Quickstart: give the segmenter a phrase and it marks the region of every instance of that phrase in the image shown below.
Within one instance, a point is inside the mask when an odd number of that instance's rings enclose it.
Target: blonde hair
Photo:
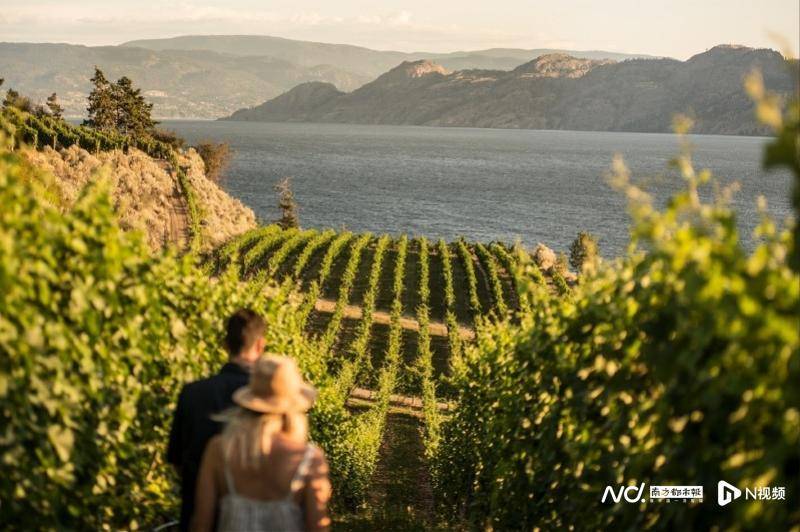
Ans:
[[[257,468],[271,451],[272,440],[275,435],[281,433],[291,438],[306,442],[308,438],[308,422],[306,414],[302,412],[295,412],[279,414],[271,414],[256,412],[239,407],[234,407],[214,417],[215,420],[225,422],[225,427],[222,433],[222,443],[225,454],[228,458],[235,447],[237,451],[241,466],[247,469]]]

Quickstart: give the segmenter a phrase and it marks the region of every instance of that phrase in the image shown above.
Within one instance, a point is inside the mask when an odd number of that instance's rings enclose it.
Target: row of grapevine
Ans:
[[[499,318],[502,318],[508,314],[508,306],[504,298],[502,284],[495,257],[488,250],[484,245],[478,242],[474,246],[477,254],[488,274],[492,296],[494,300],[496,310]]]
[[[456,297],[454,289],[453,273],[450,250],[446,242],[441,238],[438,243],[438,250],[440,257],[444,279],[445,315],[445,320],[447,328],[450,353],[450,365],[453,372],[461,365],[462,342],[459,332],[459,327],[455,311]]]
[[[215,271],[220,272],[227,268],[233,268],[238,271],[241,259],[241,252],[263,238],[280,231],[279,225],[269,225],[254,228],[234,238],[221,247],[217,252],[215,258],[216,264]]]
[[[308,317],[314,309],[316,303],[319,298],[321,289],[330,273],[334,261],[342,249],[353,237],[352,232],[344,232],[331,242],[322,260],[318,274],[316,279],[312,281],[307,292],[304,297],[304,300],[299,312],[300,321],[303,326],[306,325]]]
[[[308,243],[298,257],[293,267],[293,278],[298,281],[299,281],[306,266],[313,255],[316,251],[331,241],[336,236],[336,232],[334,230],[328,229],[319,234],[308,242]]]
[[[422,237],[418,239],[419,247],[419,290],[420,304],[417,310],[417,318],[419,326],[418,343],[418,351],[416,363],[416,369],[420,376],[425,433],[423,438],[426,455],[429,459],[434,456],[439,442],[441,420],[437,405],[436,388],[433,372],[433,357],[431,349],[429,308],[430,291],[429,254],[429,246],[426,238]]]
[[[461,239],[456,242],[456,249],[467,276],[469,304],[473,315],[476,318],[480,316],[482,311],[482,307],[479,298],[477,288],[477,279],[471,253],[465,241]]]
[[[285,240],[270,258],[267,264],[266,271],[270,277],[275,277],[279,269],[292,252],[316,236],[318,231],[311,229],[295,233],[291,238]]]
[[[253,273],[260,268],[260,264],[265,255],[272,249],[294,236],[298,231],[296,228],[289,229],[268,234],[257,241],[244,255],[242,260],[243,272],[248,273]]]
[[[378,455],[384,431],[391,396],[397,385],[401,364],[401,355],[402,329],[400,319],[402,315],[402,297],[408,241],[406,236],[402,236],[397,243],[397,255],[393,278],[393,297],[389,345],[377,380],[378,384],[376,403],[366,412],[358,416],[348,436],[348,452],[359,467],[348,475],[353,483],[350,487],[357,493],[362,493],[364,497],[377,465]]]
[[[356,337],[347,350],[350,358],[344,362],[337,375],[336,382],[336,388],[339,401],[344,404],[356,382],[357,378],[367,362],[369,354],[368,349],[370,341],[377,296],[380,288],[379,283],[383,265],[384,256],[392,238],[388,235],[383,235],[377,242],[370,271],[367,290],[364,295],[362,309],[362,316]]]
[[[320,337],[317,344],[317,348],[326,358],[330,359],[330,352],[333,347],[339,331],[344,314],[345,309],[349,301],[351,289],[355,280],[364,247],[368,244],[372,237],[371,233],[364,233],[355,240],[352,245],[349,259],[339,282],[339,291],[337,300],[334,311],[330,318],[324,334]]]
[[[63,120],[48,116],[39,116],[22,111],[11,106],[5,106],[2,111],[3,118],[14,128],[14,137],[18,145],[27,145],[37,148],[67,148],[73,145],[77,145],[84,149],[93,153],[118,149],[123,150],[130,148],[136,148],[155,158],[167,159],[173,151],[172,147],[165,143],[151,138],[136,138],[109,131],[100,131],[84,126],[75,126]]]

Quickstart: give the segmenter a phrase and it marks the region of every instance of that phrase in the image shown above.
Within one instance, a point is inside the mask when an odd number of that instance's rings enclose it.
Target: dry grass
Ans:
[[[58,151],[46,147],[43,151],[25,150],[25,155],[32,163],[55,176],[66,205],[72,205],[85,185],[105,174],[111,183],[113,197],[122,227],[129,230],[142,230],[150,246],[155,250],[171,240],[168,222],[176,211],[183,211],[183,199],[172,168],[167,162],[153,159],[139,150],[132,149],[127,153],[115,151],[92,154],[76,146]],[[187,168],[189,179],[195,190],[202,212],[203,247],[209,249],[255,226],[256,220],[253,212],[205,177],[203,162],[194,150],[189,150],[179,158],[181,165]]]

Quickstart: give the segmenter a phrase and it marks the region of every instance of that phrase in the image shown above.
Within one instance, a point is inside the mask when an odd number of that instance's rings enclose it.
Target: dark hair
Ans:
[[[239,309],[227,319],[224,344],[231,357],[234,357],[243,351],[250,348],[259,337],[263,336],[266,329],[266,324],[261,315],[250,309]]]

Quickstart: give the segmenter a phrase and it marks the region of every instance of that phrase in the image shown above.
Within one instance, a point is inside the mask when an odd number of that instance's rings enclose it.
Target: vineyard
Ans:
[[[800,233],[795,220],[780,228],[765,213],[752,252],[742,248],[733,211],[723,199],[704,204],[698,191],[710,177],[693,169],[687,150],[676,159],[686,184],[662,209],[634,183],[621,160],[614,166],[614,186],[630,200],[631,252],[610,262],[594,258],[575,282],[554,267],[540,267],[522,246],[341,231],[260,226],[203,255],[196,237],[185,253],[150,251],[137,233],[121,231],[103,182],[90,185],[70,210],[48,201],[47,177],[12,151],[20,142],[52,146],[95,135],[80,128],[62,130],[7,111],[11,141],[0,134],[0,277],[0,427],[2,518],[19,529],[150,529],[171,522],[176,514],[176,478],[163,457],[173,403],[182,384],[216,370],[226,358],[219,341],[224,318],[239,305],[260,309],[267,322],[267,349],[293,356],[320,393],[310,416],[312,438],[327,453],[334,490],[334,528],[345,530],[489,529],[494,530],[708,529],[783,530],[799,528],[800,457]],[[800,211],[799,105],[782,118],[755,83],[749,88],[777,134],[766,150],[765,165],[787,167],[795,173],[794,206]],[[640,484],[706,485],[705,503],[602,504],[603,486]],[[726,509],[714,504],[712,486],[722,478],[742,487],[784,486],[786,501],[739,500]],[[199,227],[203,209],[187,186],[184,192],[194,224]],[[120,149],[111,138],[93,143],[94,149]]]
[[[224,245],[210,260],[207,269],[217,275],[233,272],[246,282],[264,282],[268,279],[296,290],[302,299],[300,317],[307,334],[325,356],[331,372],[344,371],[349,390],[355,387],[374,389],[380,381],[379,369],[397,357],[400,371],[392,388],[397,393],[419,396],[424,382],[430,391],[433,383],[446,394],[448,379],[466,341],[473,338],[476,324],[503,319],[520,310],[515,275],[518,260],[531,261],[522,248],[493,243],[489,246],[464,241],[431,243],[425,238],[393,237],[311,230],[284,229],[271,225],[252,230]],[[555,285],[552,279],[540,274],[541,282]]]

